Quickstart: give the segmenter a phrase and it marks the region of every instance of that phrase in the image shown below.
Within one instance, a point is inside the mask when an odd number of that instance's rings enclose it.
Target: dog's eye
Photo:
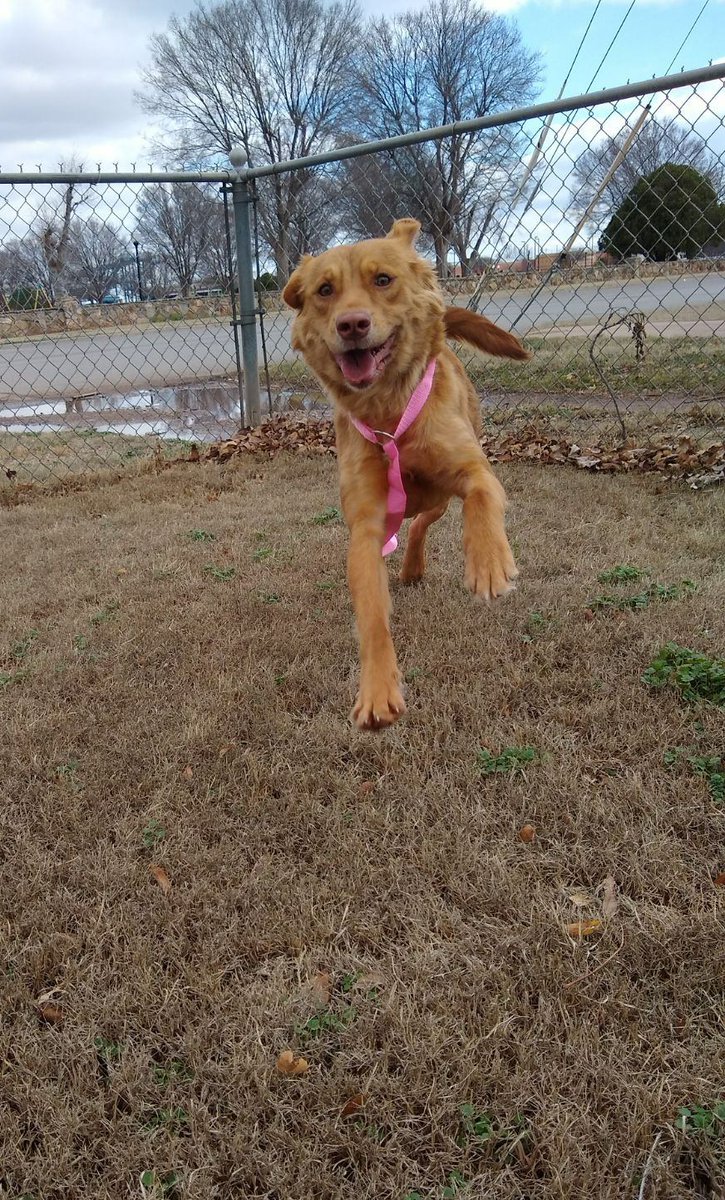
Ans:
[[[392,282],[392,277],[385,273],[379,273],[375,278],[375,286],[383,288],[389,286]]]
[[[333,287],[329,282],[325,282],[320,286],[318,290],[318,294],[322,297],[329,297],[333,292]]]

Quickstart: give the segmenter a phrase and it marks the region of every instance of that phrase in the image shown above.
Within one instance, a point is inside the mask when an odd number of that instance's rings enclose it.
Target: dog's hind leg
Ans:
[[[406,585],[420,582],[425,572],[425,544],[428,528],[443,516],[448,506],[448,500],[435,508],[419,513],[413,520],[410,527],[403,565],[400,574],[400,581]]]

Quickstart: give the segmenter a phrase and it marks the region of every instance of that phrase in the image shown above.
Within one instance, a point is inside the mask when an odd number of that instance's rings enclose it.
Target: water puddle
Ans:
[[[7,401],[0,401],[0,430],[16,433],[102,432],[130,436],[152,436],[210,442],[230,437],[240,428],[241,419],[237,381],[218,380],[156,389],[145,389],[125,394],[86,395],[69,398],[47,398],[36,401],[24,401],[16,407]]]

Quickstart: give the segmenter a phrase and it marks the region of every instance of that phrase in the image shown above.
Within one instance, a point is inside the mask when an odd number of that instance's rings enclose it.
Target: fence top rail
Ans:
[[[592,108],[622,100],[641,97],[725,78],[725,61],[701,68],[556,100],[438,127],[430,128],[375,141],[357,144],[289,161],[249,168],[242,174],[247,179],[259,178],[420,143],[431,140],[440,140],[460,133],[473,132],[580,109]]]
[[[725,61],[705,67],[542,103],[442,126],[424,129],[384,139],[341,147],[302,158],[237,170],[231,167],[228,171],[94,172],[0,172],[0,185],[65,184],[162,183],[166,182],[231,184],[239,180],[249,180],[312,167],[466,133],[474,132],[581,109],[589,109],[627,99],[635,99],[702,83],[725,79]]]
[[[226,171],[185,172],[181,171],[97,172],[46,172],[42,171],[4,172],[0,169],[0,184],[24,185],[47,184],[132,184],[156,184],[165,182],[230,184],[236,182],[237,173],[231,168]]]

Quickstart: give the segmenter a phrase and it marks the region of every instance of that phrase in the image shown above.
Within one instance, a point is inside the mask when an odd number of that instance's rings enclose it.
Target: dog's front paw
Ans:
[[[519,573],[506,537],[499,542],[472,546],[466,556],[465,586],[478,598],[488,601],[503,597],[515,589],[515,580]]]
[[[355,724],[362,730],[378,730],[391,725],[405,712],[405,703],[401,692],[398,671],[391,674],[370,675],[362,679],[352,715]]]

